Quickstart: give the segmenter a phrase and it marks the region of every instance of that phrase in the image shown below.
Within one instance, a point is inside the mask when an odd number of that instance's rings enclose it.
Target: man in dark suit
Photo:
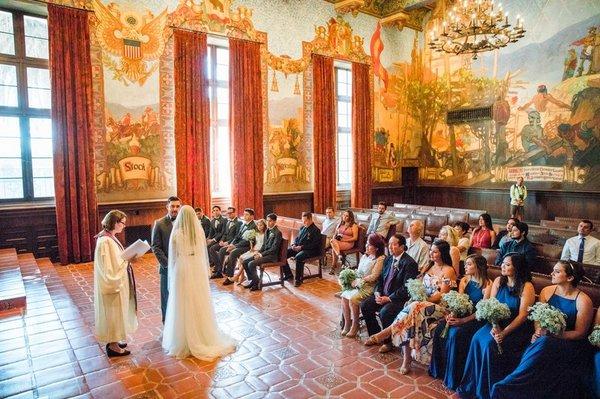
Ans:
[[[207,237],[207,247],[211,247],[213,245],[218,244],[225,231],[226,223],[226,219],[222,216],[221,211],[221,207],[217,205],[212,207],[212,214],[213,216],[210,221],[210,232]]]
[[[378,333],[381,329],[376,319],[376,313],[378,311],[383,328],[390,326],[399,312],[403,309],[405,303],[409,298],[408,292],[405,284],[407,280],[416,278],[418,274],[418,266],[415,260],[405,252],[406,240],[402,234],[399,233],[390,238],[388,246],[390,254],[386,259],[384,263],[384,268],[382,273],[375,288],[374,294],[367,298],[361,302],[361,309],[367,328],[369,336]],[[389,340],[380,347],[379,352],[384,353],[389,351],[393,348]]]
[[[318,255],[321,250],[321,233],[318,227],[313,222],[312,215],[309,211],[302,214],[302,220],[304,225],[300,230],[292,245],[288,249],[286,259],[294,258],[296,262],[296,273],[294,286],[298,287],[303,283],[304,261],[307,259]],[[284,279],[287,280],[293,277],[288,261],[284,267]]]
[[[266,217],[267,226],[267,230],[265,233],[265,238],[262,246],[257,254],[252,258],[247,259],[243,262],[243,266],[246,272],[247,277],[249,281],[243,284],[244,287],[254,291],[258,290],[259,280],[256,269],[260,265],[266,263],[277,262],[280,251],[282,242],[282,234],[276,226],[277,214],[271,213]]]
[[[162,322],[164,323],[168,297],[168,257],[169,241],[172,229],[173,223],[181,206],[181,200],[177,197],[173,196],[168,198],[166,207],[168,212],[166,216],[155,221],[152,232],[151,245],[153,251],[159,263],[160,287],[161,310],[162,314]]]
[[[195,212],[200,222],[206,237],[210,235],[211,230],[211,226],[210,219],[204,215],[203,210],[201,207],[195,207]]]
[[[249,230],[257,231],[257,227],[254,221],[254,210],[250,208],[245,208],[243,216],[243,223],[240,227],[236,236],[227,247],[222,248],[219,253],[222,257],[222,261],[228,254],[227,263],[225,266],[224,273],[226,277],[222,285],[229,285],[234,283],[233,278],[234,271],[237,260],[241,254],[247,252],[252,247],[249,241],[245,236]]]
[[[227,212],[228,218],[225,224],[224,231],[220,241],[218,241],[216,245],[212,245],[209,249],[209,258],[210,262],[214,267],[214,271],[210,278],[212,279],[217,278],[222,278],[223,260],[228,246],[235,238],[242,223],[237,217],[235,207],[228,207]],[[223,253],[221,258],[221,250]]]

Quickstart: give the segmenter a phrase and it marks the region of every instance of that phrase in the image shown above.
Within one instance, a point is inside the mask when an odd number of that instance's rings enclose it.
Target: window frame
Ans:
[[[43,202],[54,200],[55,196],[47,197],[34,197],[34,188],[33,165],[29,118],[44,118],[51,119],[51,109],[29,108],[27,68],[49,69],[49,60],[26,56],[24,16],[28,16],[47,20],[47,16],[38,14],[0,7],[0,11],[11,13],[13,20],[13,29],[15,53],[14,55],[0,53],[0,64],[14,65],[16,69],[18,103],[16,107],[0,106],[0,117],[14,117],[19,119],[19,125],[21,145],[21,159],[23,196],[16,198],[0,198],[0,204]]]
[[[335,111],[336,115],[336,188],[338,192],[350,191],[352,184],[352,110],[352,73],[351,64],[347,63],[337,62],[334,65],[335,99],[336,107]],[[349,161],[350,165],[348,170],[350,174],[348,182],[340,183],[340,172],[340,146],[339,139],[340,133],[346,135],[349,140],[350,154]],[[348,116],[348,120],[350,127],[346,128],[346,127],[341,128],[339,125],[339,115],[338,102],[343,102],[349,104],[350,112]],[[347,73],[350,80],[347,85],[351,91],[347,95],[340,95],[338,91],[338,84],[340,71]]]

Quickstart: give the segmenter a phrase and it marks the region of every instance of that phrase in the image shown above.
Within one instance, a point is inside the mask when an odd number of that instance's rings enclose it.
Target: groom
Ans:
[[[151,246],[154,253],[159,262],[160,286],[161,309],[163,325],[165,320],[165,316],[168,298],[168,252],[170,236],[173,226],[173,222],[176,218],[182,203],[179,198],[175,196],[170,196],[166,206],[167,212],[166,216],[155,221],[152,233]]]

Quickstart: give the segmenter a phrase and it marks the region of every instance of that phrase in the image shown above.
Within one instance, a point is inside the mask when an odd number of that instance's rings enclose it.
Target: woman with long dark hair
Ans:
[[[478,225],[473,231],[471,237],[470,246],[473,248],[491,248],[492,244],[495,240],[496,234],[493,228],[492,220],[490,214],[484,213],[479,216]]]
[[[342,215],[342,219],[336,230],[334,237],[330,241],[333,253],[333,263],[330,274],[334,275],[340,261],[339,259],[341,251],[347,250],[353,248],[358,238],[359,227],[355,220],[354,213],[350,210],[345,210]]]

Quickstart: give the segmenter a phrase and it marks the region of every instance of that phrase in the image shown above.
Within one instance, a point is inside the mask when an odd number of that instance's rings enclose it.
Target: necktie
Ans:
[[[584,251],[585,243],[585,237],[582,237],[581,240],[578,253],[577,262],[583,262]]]
[[[370,232],[372,233],[377,232],[378,227],[380,223],[381,219],[382,216],[380,214],[376,222],[372,231]]]
[[[397,269],[398,260],[394,258],[391,269],[388,274],[386,280],[384,284],[383,295],[388,297],[389,293],[389,289],[391,284],[391,282],[395,276]]]

